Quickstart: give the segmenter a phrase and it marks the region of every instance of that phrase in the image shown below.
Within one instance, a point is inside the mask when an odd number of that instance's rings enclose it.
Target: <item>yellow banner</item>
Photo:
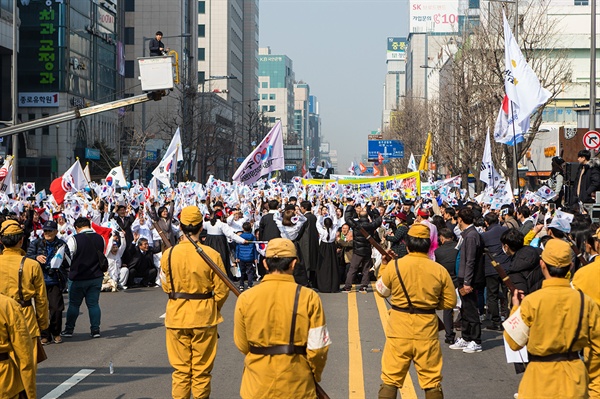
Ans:
[[[416,190],[417,195],[420,195],[420,173],[416,171],[403,174],[390,176],[376,177],[369,177],[352,176],[352,178],[328,179],[302,179],[302,183],[304,186],[315,185],[324,185],[328,183],[336,182],[339,184],[350,184],[355,185],[395,181],[400,182],[401,189],[406,193],[408,193],[413,190]]]

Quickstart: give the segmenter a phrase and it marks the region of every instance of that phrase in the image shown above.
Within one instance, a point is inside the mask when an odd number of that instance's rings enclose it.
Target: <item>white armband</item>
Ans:
[[[326,325],[323,326],[309,329],[308,335],[307,346],[307,350],[316,350],[321,349],[331,344],[329,333]]]
[[[389,297],[391,293],[391,291],[383,282],[381,278],[377,280],[376,287],[376,288],[379,293],[384,297]]]
[[[521,316],[521,311],[519,307],[512,315],[507,318],[502,325],[507,333],[513,340],[517,344],[522,347],[526,345],[528,341],[529,333],[530,328],[527,326]]]

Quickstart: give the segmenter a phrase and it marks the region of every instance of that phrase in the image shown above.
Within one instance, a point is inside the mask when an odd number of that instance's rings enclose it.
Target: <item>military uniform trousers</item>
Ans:
[[[411,361],[414,363],[420,385],[423,390],[435,388],[441,386],[442,376],[442,354],[440,344],[438,338],[432,339],[417,340],[401,338],[393,338],[387,337],[382,358],[382,372],[381,377],[384,384],[398,387],[402,387],[408,372]]]
[[[209,397],[211,390],[211,374],[217,350],[217,326],[200,328],[180,329],[166,328],[166,345],[169,361],[175,370],[172,374],[172,399],[189,399],[191,393],[194,399],[204,399]]]

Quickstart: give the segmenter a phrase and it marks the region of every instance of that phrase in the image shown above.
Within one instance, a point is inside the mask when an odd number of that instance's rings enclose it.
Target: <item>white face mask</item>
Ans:
[[[502,250],[504,254],[509,255],[506,250],[504,246],[502,246]]]

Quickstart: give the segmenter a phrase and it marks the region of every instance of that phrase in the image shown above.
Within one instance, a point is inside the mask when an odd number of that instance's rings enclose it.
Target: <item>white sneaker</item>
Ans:
[[[449,346],[450,349],[461,350],[465,349],[468,345],[468,343],[461,337],[455,341],[455,343]]]
[[[474,353],[481,352],[482,350],[482,346],[478,344],[474,341],[472,341],[468,343],[468,345],[463,350],[464,353]]]

